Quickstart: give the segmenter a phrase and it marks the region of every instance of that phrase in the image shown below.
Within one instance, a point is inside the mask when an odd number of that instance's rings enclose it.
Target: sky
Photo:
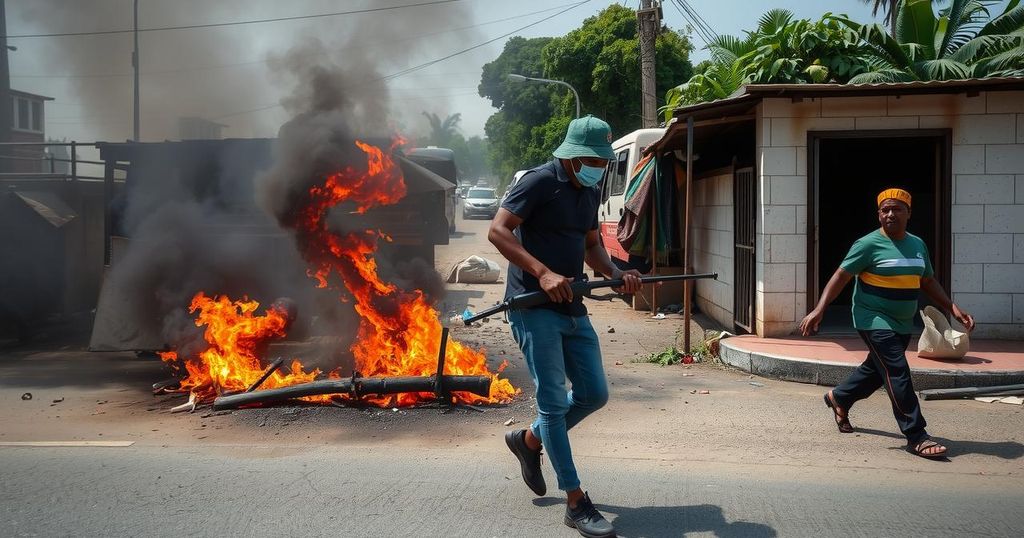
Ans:
[[[577,0],[463,0],[375,12],[252,24],[140,32],[141,139],[147,141],[176,138],[177,117],[198,116],[222,123],[225,137],[272,137],[293,114],[281,100],[301,90],[282,60],[290,54],[316,54],[336,65],[361,65],[360,59],[373,63],[375,71],[365,77],[386,77],[391,112],[395,126],[412,135],[427,129],[423,111],[439,115],[461,113],[464,136],[483,135],[485,120],[496,111],[477,92],[481,66],[499,56],[508,34],[529,37],[565,35],[612,2],[593,0],[568,10]],[[121,141],[132,137],[131,33],[101,35],[10,38],[8,44],[18,48],[9,53],[12,88],[55,98],[46,104],[46,131],[48,138],[88,141]],[[139,0],[139,28],[182,26],[317,14],[423,3],[430,0],[296,0],[288,3],[271,0]],[[131,29],[132,0],[6,0],[8,36]],[[764,11],[777,7],[793,11],[797,17],[818,18],[825,12],[824,2],[807,0],[744,1],[740,0],[689,0],[691,4],[718,34],[742,35],[743,30],[753,28]],[[858,0],[833,0],[830,10],[864,22],[872,20],[869,6]],[[665,25],[680,31],[688,25],[672,2],[664,3]],[[708,56],[698,35],[691,34],[698,49],[692,57],[694,63]],[[640,0],[617,2],[636,9]],[[472,50],[437,62],[464,49]],[[399,76],[405,69],[423,67]]]

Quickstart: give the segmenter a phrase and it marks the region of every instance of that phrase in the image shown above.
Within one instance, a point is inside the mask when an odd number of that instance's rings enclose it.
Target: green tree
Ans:
[[[417,140],[417,146],[434,146],[447,148],[453,150],[457,169],[460,178],[466,178],[475,179],[488,176],[490,168],[488,164],[488,141],[478,136],[474,136],[467,139],[459,132],[459,124],[461,120],[461,113],[457,113],[446,116],[443,120],[435,113],[425,111],[421,112],[428,122],[429,132]]]
[[[642,103],[641,95],[640,56],[636,15],[633,10],[616,4],[585,20],[580,28],[568,32],[565,36],[553,39],[543,50],[543,64],[548,77],[568,82],[579,91],[584,113],[591,113],[608,121],[614,133],[624,134],[640,127]],[[663,27],[656,38],[655,49],[657,95],[661,95],[677,81],[689,78],[694,70],[688,56],[694,50],[686,36]],[[567,95],[566,106],[573,106],[572,97]]]
[[[551,158],[551,153],[562,140],[569,122],[575,114],[574,97],[565,87],[548,84],[521,84],[508,81],[506,77],[509,73],[566,81],[579,91],[582,114],[591,113],[609,122],[616,137],[641,126],[640,64],[635,12],[620,5],[612,5],[562,37],[529,39],[516,37],[510,40],[499,57],[484,66],[479,92],[499,110],[487,120],[485,130],[490,143],[491,166],[503,186],[517,170],[540,164]],[[689,78],[693,69],[688,57],[693,48],[687,36],[663,27],[656,41],[656,72],[659,94],[679,80]]]
[[[896,19],[895,14],[898,10],[898,6],[901,0],[861,0],[862,3],[872,5],[872,16],[877,17],[880,11],[884,14],[883,23],[888,26],[891,35],[895,36],[896,30]]]
[[[834,18],[856,32],[870,58],[868,71],[853,78],[850,82],[861,83],[978,78],[997,76],[1024,76],[1024,7],[1019,0],[1010,0],[1001,14],[992,17],[987,7],[997,3],[974,0],[952,0],[949,6],[936,14],[929,0],[907,0],[900,2],[896,20],[895,36],[891,36],[878,24],[862,25],[842,16]]]
[[[529,154],[532,144],[532,128],[546,123],[555,112],[556,92],[552,85],[530,84],[519,84],[509,81],[505,76],[511,72],[528,76],[544,76],[540,52],[552,39],[545,37],[529,39],[517,36],[507,42],[502,53],[495,60],[484,65],[478,90],[480,95],[489,99],[498,112],[489,117],[485,125],[485,133],[490,141],[489,162],[501,185],[507,184],[516,170],[523,168],[531,162]]]
[[[767,12],[760,19],[756,29],[747,33],[745,38],[722,35],[707,45],[713,59],[685,83],[669,90],[663,110],[668,120],[674,108],[682,105],[726,98],[747,83],[844,83],[868,69],[866,55],[856,33],[827,14],[817,21],[797,19],[787,10],[775,9]]]
[[[449,147],[453,138],[459,136],[458,129],[458,125],[461,120],[461,113],[457,113],[449,115],[443,120],[436,114],[424,111],[423,114],[428,120],[430,129],[427,139],[428,145],[435,145],[441,147]]]

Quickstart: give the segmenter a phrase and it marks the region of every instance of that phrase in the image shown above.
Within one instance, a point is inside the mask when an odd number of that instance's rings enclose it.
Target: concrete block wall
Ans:
[[[734,230],[733,179],[732,172],[695,180],[693,191],[694,227],[692,231],[694,244],[693,253],[693,265],[696,272],[718,272],[718,280],[698,280],[695,289],[695,301],[701,310],[730,330],[733,326],[734,290]]]
[[[766,99],[757,107],[757,148],[760,200],[757,224],[757,333],[765,337],[790,334],[812,305],[806,305],[807,131],[874,129],[951,129],[953,185],[951,294],[956,302],[973,314],[978,322],[977,337],[1024,338],[1024,91],[983,93],[979,94],[849,97],[813,99]]]

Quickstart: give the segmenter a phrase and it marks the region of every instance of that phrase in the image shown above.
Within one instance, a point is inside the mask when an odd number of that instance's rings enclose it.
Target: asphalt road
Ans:
[[[404,410],[319,407],[253,409],[224,414],[169,414],[182,398],[150,396],[147,385],[167,375],[159,361],[142,361],[129,354],[90,354],[75,345],[0,348],[0,536],[336,536],[577,537],[561,521],[564,508],[548,466],[549,496],[537,499],[521,484],[517,464],[500,439],[510,419],[519,427],[533,415],[529,377],[504,324],[496,320],[475,329],[456,329],[452,337],[485,350],[493,362],[510,361],[505,373],[524,393],[510,405],[445,412],[434,408]],[[1020,536],[1024,525],[1024,409],[1020,406],[963,401],[923,402],[931,431],[950,447],[951,459],[929,462],[905,453],[885,398],[879,393],[853,409],[854,434],[839,435],[821,401],[822,387],[758,378],[710,364],[668,367],[633,362],[638,349],[654,352],[674,340],[679,323],[626,310],[620,301],[592,302],[612,393],[610,404],[571,432],[578,469],[593,499],[624,537],[733,536]],[[496,255],[483,239],[486,221],[460,222],[460,234],[439,253],[440,266],[471,254]],[[501,286],[453,285],[450,296],[476,308],[500,296]],[[8,446],[31,441],[132,442],[122,447]]]
[[[199,449],[165,448],[4,448],[2,478],[3,534],[7,536],[570,536],[575,533],[561,524],[562,501],[556,497],[532,498],[502,452],[368,447],[329,448],[222,446]],[[1017,536],[1024,526],[1023,499],[1017,478],[958,477],[956,484],[921,473],[828,472],[821,469],[767,469],[758,465],[724,465],[678,458],[662,459],[599,457],[586,460],[587,474],[593,481],[592,496],[623,536],[893,536]]]

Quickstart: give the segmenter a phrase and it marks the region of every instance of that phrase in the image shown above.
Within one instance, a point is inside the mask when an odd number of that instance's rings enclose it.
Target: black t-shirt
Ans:
[[[586,233],[598,228],[597,210],[600,202],[600,193],[597,187],[576,188],[570,181],[559,160],[554,160],[523,175],[502,203],[502,207],[524,220],[514,233],[526,250],[552,271],[564,276],[578,280],[584,277],[583,271]],[[528,292],[541,291],[538,279],[510,262],[507,281],[506,298]],[[571,303],[547,303],[541,306],[570,316],[584,316],[587,312],[581,297],[575,296]]]

